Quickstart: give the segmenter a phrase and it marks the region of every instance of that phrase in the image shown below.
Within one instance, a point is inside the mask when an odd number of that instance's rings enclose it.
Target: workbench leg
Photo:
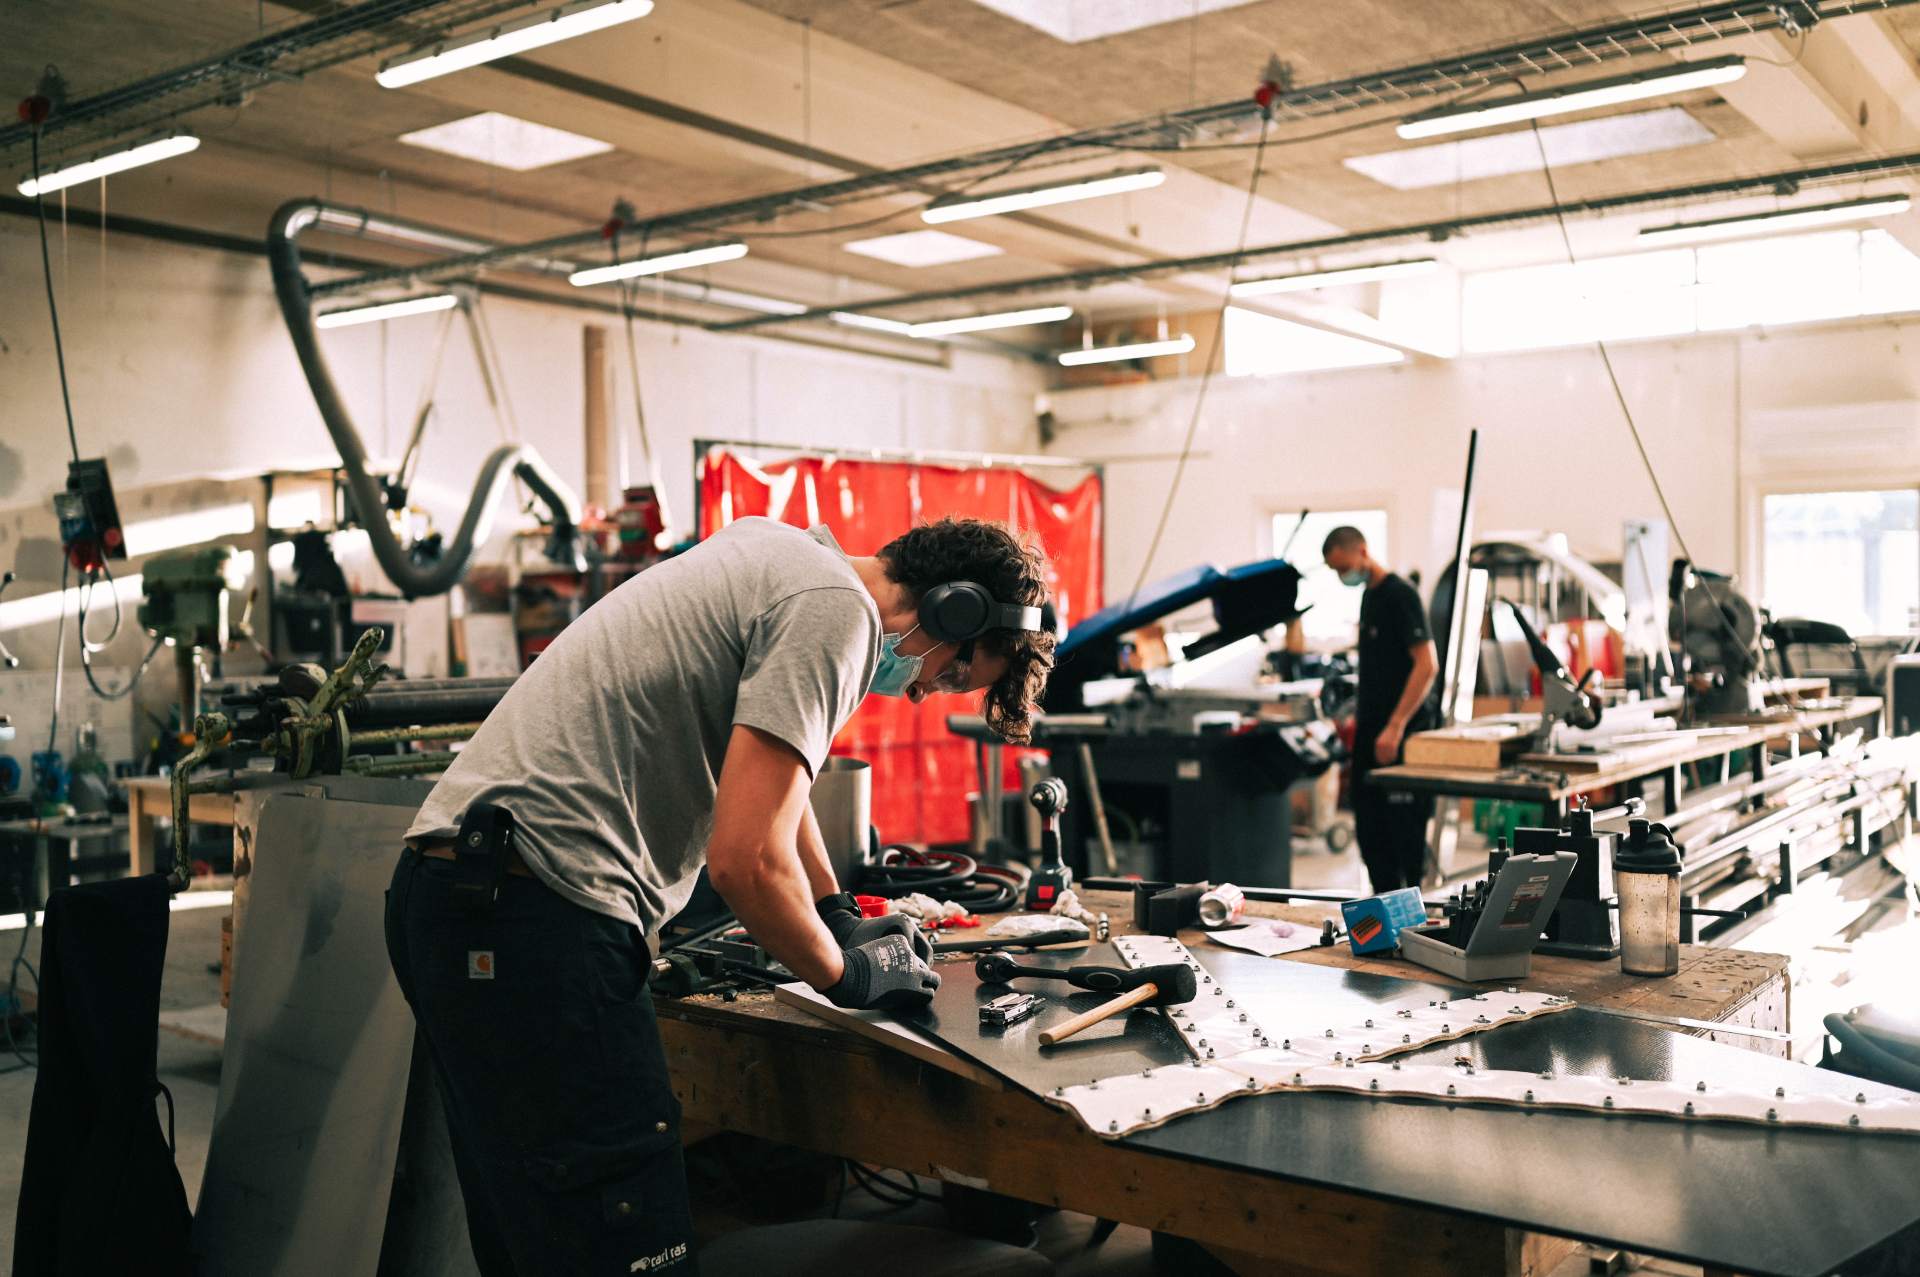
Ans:
[[[1663,773],[1663,815],[1670,817],[1678,811],[1684,781],[1680,764],[1674,764]]]
[[[153,815],[137,787],[129,786],[130,793],[129,812],[129,855],[131,875],[137,877],[155,873],[155,849],[157,834]]]

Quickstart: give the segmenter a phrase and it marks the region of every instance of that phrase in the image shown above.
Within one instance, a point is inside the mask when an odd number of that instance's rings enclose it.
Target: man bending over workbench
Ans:
[[[808,795],[833,737],[868,693],[910,697],[986,689],[985,717],[1007,740],[1023,741],[1052,663],[1053,637],[1041,629],[1045,564],[1039,552],[1000,525],[952,518],[908,531],[870,558],[846,556],[828,532],[748,517],[619,587],[566,629],[509,691],[435,787],[412,826],[387,899],[390,960],[434,1062],[478,1266],[486,1277],[696,1271],[675,1101],[648,991],[649,938],[686,903],[701,868],[756,941],[807,983],[844,1008],[924,1005],[940,981],[917,925],[898,915],[864,921],[835,880]]]

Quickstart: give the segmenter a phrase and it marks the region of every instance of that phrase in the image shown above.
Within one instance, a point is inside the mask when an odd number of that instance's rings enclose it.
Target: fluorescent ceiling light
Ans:
[[[1165,181],[1165,173],[1157,168],[1141,168],[1116,172],[1061,184],[1051,184],[939,201],[921,211],[922,220],[932,224],[944,223],[1078,201],[1156,187]]]
[[[593,32],[646,16],[653,8],[653,0],[583,0],[579,3],[565,4],[521,20],[505,23],[432,44],[384,62],[374,77],[382,87],[397,88]]]
[[[645,286],[675,297],[699,303],[728,307],[759,313],[788,316],[802,314],[811,308],[804,304],[706,284],[657,277]]]
[[[1175,338],[1103,347],[1084,348],[1059,352],[1057,358],[1059,363],[1067,367],[1189,353],[1195,348],[1195,340],[1191,335],[1183,334]]]
[[[1741,236],[1751,231],[1772,232],[1853,222],[1905,213],[1911,206],[1911,198],[1902,194],[1793,209],[1674,224],[1640,230],[1642,243],[1683,243]]]
[[[933,266],[999,255],[1004,251],[994,245],[937,230],[919,230],[848,242],[842,245],[845,250],[900,266],[914,268]]]
[[[329,329],[383,321],[413,315],[446,310],[458,304],[458,297],[450,292],[402,299],[395,301],[341,309],[322,313],[316,316],[314,321],[316,328]]]
[[[913,325],[905,322],[852,312],[834,311],[828,316],[833,322],[852,327],[901,335],[910,335]]]
[[[1239,7],[1254,0],[974,0],[978,4],[1069,43],[1080,43],[1167,23],[1195,18],[1201,14]]]
[[[1052,306],[1031,309],[912,324],[908,330],[908,335],[917,338],[928,338],[963,333],[1057,322],[1071,317],[1073,310],[1068,306]]]
[[[1469,105],[1445,108],[1411,117],[1396,127],[1400,138],[1417,139],[1562,114],[1670,94],[1731,82],[1745,75],[1744,58],[1730,56],[1608,79],[1582,82],[1553,89]]]
[[[733,260],[746,256],[749,250],[745,243],[733,242],[709,245],[605,266],[574,271],[568,278],[571,284],[582,287]]]
[[[1715,140],[1715,135],[1682,107],[1662,108],[1540,127],[1537,142],[1532,128],[1345,158],[1342,164],[1374,180],[1398,190],[1413,190],[1541,170],[1541,150],[1556,171],[1585,163],[1672,150]]]
[[[1423,275],[1438,269],[1439,261],[1431,258],[1421,258],[1243,281],[1232,285],[1229,291],[1234,296],[1246,297],[1309,290],[1386,279]]]
[[[516,171],[527,171],[611,151],[611,143],[504,114],[490,111],[399,135],[401,143]]]
[[[23,196],[31,197],[63,189],[130,169],[188,153],[198,148],[200,140],[191,133],[175,132],[165,136],[148,139],[130,146],[98,154],[84,160],[41,173],[37,179],[31,173],[22,178],[16,187]]]
[[[124,526],[125,547],[129,555],[140,556],[214,540],[224,536],[248,534],[255,528],[254,508],[250,503],[237,503],[135,522]]]

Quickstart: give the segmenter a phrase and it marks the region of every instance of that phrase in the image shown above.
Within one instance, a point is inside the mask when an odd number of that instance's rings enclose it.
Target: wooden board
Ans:
[[[1503,722],[1466,724],[1416,733],[1406,739],[1403,749],[1403,761],[1410,766],[1454,767],[1495,772],[1505,765],[1505,760],[1525,749],[1538,720],[1530,725]]]

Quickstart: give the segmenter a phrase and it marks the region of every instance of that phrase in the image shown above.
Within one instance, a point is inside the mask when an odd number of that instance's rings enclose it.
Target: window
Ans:
[[[1366,537],[1370,553],[1379,562],[1388,563],[1387,512],[1379,509],[1310,512],[1303,523],[1298,511],[1277,513],[1271,518],[1274,554],[1286,558],[1303,574],[1298,603],[1307,610],[1301,621],[1308,640],[1326,644],[1349,643],[1356,639],[1362,590],[1344,586],[1321,559],[1321,549],[1327,534],[1341,525],[1355,526]]]
[[[1585,261],[1479,272],[1464,277],[1462,288],[1462,343],[1469,352],[1503,351],[1815,321],[1920,309],[1920,259],[1882,229],[1832,231],[1639,253]]]
[[[1920,490],[1869,491],[1774,494],[1764,497],[1764,603],[1776,617],[1799,617],[1836,623],[1855,635],[1907,633],[1914,628],[1920,604]]]

